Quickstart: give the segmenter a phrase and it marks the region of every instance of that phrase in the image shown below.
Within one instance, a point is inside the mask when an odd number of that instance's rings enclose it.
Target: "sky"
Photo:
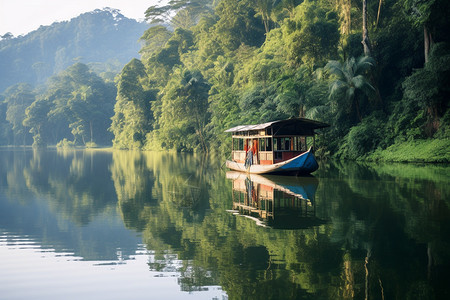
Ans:
[[[69,20],[83,13],[106,7],[116,8],[120,10],[122,14],[129,18],[140,20],[144,19],[144,14],[148,6],[157,5],[161,0],[0,0],[0,36],[10,31],[15,36],[24,35],[31,31],[38,29],[40,25],[51,25],[53,22]]]

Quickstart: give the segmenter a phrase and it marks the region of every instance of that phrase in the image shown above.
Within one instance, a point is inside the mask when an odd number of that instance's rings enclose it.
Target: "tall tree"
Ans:
[[[255,10],[257,11],[257,15],[261,16],[264,26],[266,35],[270,30],[271,16],[274,5],[275,4],[273,0],[256,0],[255,3]]]
[[[146,10],[145,15],[146,20],[151,24],[171,24],[173,28],[180,28],[187,29],[197,24],[201,16],[208,13],[212,13],[215,0],[170,0],[164,5],[157,5],[151,6]]]
[[[361,43],[363,44],[364,51],[364,55],[367,56],[371,56],[371,50],[368,31],[367,18],[368,17],[367,10],[367,0],[363,0],[362,17],[362,27],[363,25],[362,32],[362,39]]]
[[[141,55],[143,62],[149,59],[153,53],[161,50],[165,45],[172,35],[172,33],[166,27],[161,25],[156,25],[158,26],[153,26],[146,30],[143,35],[140,39],[144,44],[139,52]]]
[[[240,47],[243,44],[251,46],[261,46],[265,39],[264,34],[264,27],[259,20],[255,17],[256,13],[254,9],[254,5],[252,1],[248,0],[242,0],[238,1],[232,0],[223,0],[217,5],[215,12],[219,19],[212,29],[219,39],[218,41],[225,51],[233,51]]]
[[[113,104],[116,92],[115,87],[111,84],[106,84],[101,78],[91,71],[87,65],[80,63],[76,63],[57,76],[53,77],[50,82],[47,93],[44,97],[52,103],[50,111],[48,114],[53,137],[53,143],[63,139],[70,139],[73,137],[73,142],[85,145],[87,142],[100,143],[104,145],[109,143],[112,137],[108,133],[107,129],[110,125],[110,119],[113,114]]]
[[[338,61],[329,61],[325,67],[325,69],[333,76],[330,82],[330,98],[335,98],[338,102],[338,109],[350,111],[354,108],[360,122],[362,117],[359,98],[357,93],[361,92],[367,96],[376,89],[369,83],[367,72],[374,67],[375,63],[373,59],[366,56],[364,56],[357,59],[353,58],[348,59],[344,64]]]
[[[295,11],[295,18],[289,20],[282,25],[283,35],[283,39],[285,46],[288,64],[298,67],[299,65],[304,63],[313,68],[323,64],[329,59],[337,56],[337,46],[339,39],[339,30],[336,13],[332,11],[331,7],[322,7],[318,3],[311,1],[306,1],[297,7]]]
[[[14,136],[13,145],[26,145],[28,142],[30,136],[23,124],[23,121],[26,117],[25,111],[28,106],[35,101],[35,94],[31,86],[28,84],[21,83],[13,86],[7,89],[5,93],[5,102],[7,105],[6,115],[6,119],[11,125]]]
[[[33,102],[25,111],[26,117],[23,122],[23,125],[30,128],[29,132],[33,134],[33,146],[38,148],[42,147],[46,147],[48,142],[48,124],[49,126],[48,117],[48,112],[50,111],[50,107],[51,103],[47,100],[43,99],[40,99]]]
[[[145,67],[140,60],[134,59],[124,67],[119,77],[118,84],[117,98],[114,108],[114,113],[110,130],[114,135],[113,143],[114,147],[127,149],[140,148],[144,145],[147,133],[151,130],[153,121],[151,110],[151,101],[155,100],[155,92],[149,88],[148,80],[148,76],[146,72]]]
[[[448,28],[450,25],[450,18],[448,18],[448,12],[450,9],[450,3],[446,0],[430,0],[426,1],[418,0],[402,0],[406,13],[409,19],[415,27],[422,28],[423,32],[424,49],[425,63],[428,62],[429,55],[433,44],[439,42],[450,42],[450,36]]]
[[[208,92],[210,88],[209,84],[205,81],[201,73],[197,70],[190,71],[177,68],[172,75],[171,79],[165,89],[161,99],[161,115],[158,120],[161,144],[165,147],[170,148],[193,150],[199,145],[203,151],[207,151],[206,136],[206,126],[209,122],[208,101]]]

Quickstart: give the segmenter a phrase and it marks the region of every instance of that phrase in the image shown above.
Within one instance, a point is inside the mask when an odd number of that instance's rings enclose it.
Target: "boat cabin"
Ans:
[[[307,151],[311,148],[315,149],[315,129],[329,127],[328,124],[304,118],[291,118],[293,119],[282,120],[253,125],[243,125],[230,128],[224,132],[232,132],[232,161],[239,163],[244,163],[246,159],[248,150],[252,150],[253,156],[253,160],[252,164],[266,165],[270,165],[285,161],[295,157]]]

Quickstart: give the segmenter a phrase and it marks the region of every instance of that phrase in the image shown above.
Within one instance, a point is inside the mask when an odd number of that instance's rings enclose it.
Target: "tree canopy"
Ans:
[[[241,124],[301,116],[314,118],[334,125],[318,139],[318,147],[344,157],[357,157],[408,139],[448,139],[448,71],[446,66],[449,54],[448,18],[439,8],[449,6],[445,0],[424,2],[411,0],[358,3],[347,1],[308,0],[302,1],[199,0],[195,1],[170,1],[164,6],[150,6],[145,15],[151,24],[141,37],[141,59],[132,59],[115,79],[117,94],[107,87],[111,80],[94,79],[91,72],[76,64],[51,80],[45,93],[30,87],[24,103],[17,106],[13,90],[5,93],[0,112],[5,115],[1,133],[10,142],[20,140],[30,144],[30,129],[37,139],[54,143],[66,138],[81,144],[96,140],[99,136],[108,137],[116,148],[198,150],[207,151],[213,148],[220,151],[227,149],[230,143],[223,131],[229,127]],[[33,114],[43,114],[48,107],[48,125],[40,124]],[[110,135],[95,133],[97,127],[103,133],[108,122],[95,122],[111,118]],[[371,57],[364,56],[363,38]],[[28,110],[28,117],[26,110],[37,98],[39,102]],[[37,63],[34,70],[43,69]],[[371,126],[378,129],[370,133]]]

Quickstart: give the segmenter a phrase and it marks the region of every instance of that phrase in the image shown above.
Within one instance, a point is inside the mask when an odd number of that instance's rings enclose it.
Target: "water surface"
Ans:
[[[450,266],[450,167],[445,165],[366,164],[324,162],[312,177],[248,176],[223,170],[221,159],[187,154],[122,151],[70,151],[18,149],[2,148],[0,155],[0,299],[286,299],[449,299],[447,272]]]

